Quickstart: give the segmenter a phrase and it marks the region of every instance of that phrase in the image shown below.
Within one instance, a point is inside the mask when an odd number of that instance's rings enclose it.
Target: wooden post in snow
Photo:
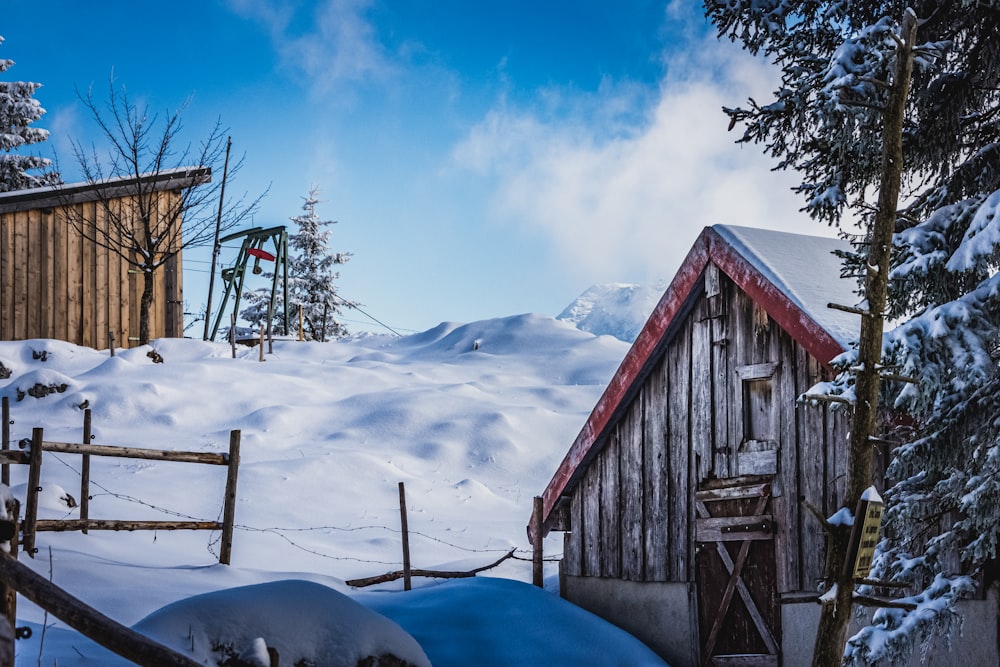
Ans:
[[[26,493],[26,500],[25,517],[23,527],[25,552],[33,559],[37,550],[35,546],[37,512],[38,508],[38,495],[41,490],[40,481],[40,471],[42,459],[43,428],[34,428],[32,433],[31,448],[29,455],[29,464],[28,485]]]
[[[0,664],[13,666],[15,663],[15,631],[10,623],[0,622]]]
[[[116,352],[115,347],[115,337],[114,332],[109,330],[108,334],[109,344],[109,348],[110,356],[114,357]]]
[[[265,334],[265,330],[263,324],[260,328],[259,341],[259,361],[262,362],[264,361],[264,352]]]
[[[9,397],[5,396],[2,399],[2,451],[9,451],[10,447],[10,412]],[[0,483],[9,486],[10,481],[9,472],[9,464],[5,463],[0,468]]]
[[[543,587],[543,543],[542,526],[543,506],[541,497],[536,496],[533,500],[533,508],[532,521],[533,525],[532,546],[533,551],[532,556],[532,582],[534,586]]]
[[[266,323],[267,332],[268,348],[268,354],[273,354],[273,340],[272,317],[271,309],[269,306],[268,313]]]
[[[0,613],[4,617],[0,619],[0,630],[3,634],[0,640],[0,665],[14,665],[14,638],[16,634],[16,599],[17,591],[0,580]],[[18,548],[18,536],[20,504],[16,498],[10,498],[6,504],[6,510],[10,525],[3,526],[11,532],[8,553],[16,560]],[[10,642],[6,641],[8,631],[10,636]]]
[[[223,519],[223,532],[221,542],[219,562],[226,565],[231,564],[231,556],[235,514],[237,481],[240,458],[240,448],[241,430],[233,430],[230,434],[230,442],[228,466]]]
[[[298,341],[300,342],[304,341],[303,315],[302,305],[300,304],[298,308],[298,318],[299,322],[298,327]]]
[[[90,480],[90,454],[84,454],[81,458],[81,494],[79,508],[79,518],[85,522],[89,519],[89,500],[90,494],[89,490]],[[91,424],[92,420],[91,411],[89,408],[84,411],[84,420],[82,440],[82,445],[89,445],[92,437],[91,430]],[[84,526],[82,533],[87,534],[88,530]]]
[[[403,481],[398,483],[401,521],[401,528],[403,559],[404,585],[404,590],[407,591],[411,590],[411,569],[409,545],[408,534],[408,527],[405,496],[405,489]]]
[[[232,359],[236,359],[236,316],[234,312],[231,316],[231,325],[229,335],[231,346]]]

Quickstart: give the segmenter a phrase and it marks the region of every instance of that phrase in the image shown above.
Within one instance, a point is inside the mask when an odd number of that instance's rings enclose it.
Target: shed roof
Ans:
[[[857,315],[829,308],[827,304],[853,305],[858,301],[853,281],[841,278],[841,260],[833,252],[851,250],[850,244],[843,240],[727,225],[715,225],[702,231],[616,372],[543,493],[543,524],[547,533],[560,498],[572,491],[606,440],[604,433],[625,407],[679,328],[688,310],[694,303],[705,267],[711,261],[768,313],[796,341],[825,366],[849,346],[859,330],[860,319]]]
[[[207,167],[180,167],[141,175],[137,178],[133,176],[119,177],[87,182],[75,183],[12,191],[0,193],[0,214],[21,211],[53,207],[131,195],[135,193],[137,181],[151,187],[153,191],[168,190],[190,187],[211,181],[211,169]]]

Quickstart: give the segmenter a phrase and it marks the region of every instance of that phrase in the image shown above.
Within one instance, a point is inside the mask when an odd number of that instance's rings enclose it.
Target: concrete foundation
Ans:
[[[622,628],[643,642],[674,667],[698,667],[699,638],[693,585],[682,583],[641,583],[615,579],[563,576],[561,593],[564,598]],[[1000,588],[993,586],[983,600],[968,600],[960,603],[961,629],[953,635],[950,647],[940,645],[922,652],[918,647],[909,667],[925,665],[960,665],[972,667],[1000,667]],[[781,605],[781,664],[785,667],[810,666],[820,608],[814,601]],[[862,620],[852,623],[851,635],[860,629]]]
[[[639,639],[674,667],[697,667],[697,619],[693,617],[692,586],[682,583],[640,583],[614,579],[565,576],[562,597],[620,627]]]

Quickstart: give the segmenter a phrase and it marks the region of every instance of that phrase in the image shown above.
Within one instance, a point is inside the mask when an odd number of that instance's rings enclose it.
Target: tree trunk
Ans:
[[[856,398],[852,416],[845,506],[853,512],[863,492],[873,481],[873,448],[870,438],[875,435],[882,355],[882,340],[893,234],[895,226],[903,165],[902,134],[905,108],[913,65],[913,47],[917,30],[916,16],[907,9],[903,18],[901,33],[902,43],[898,49],[895,78],[883,117],[883,150],[879,197],[867,257],[868,267],[865,286],[868,313],[862,318],[855,389]],[[842,664],[850,619],[854,586],[851,567],[847,566],[849,529],[842,527],[834,532],[830,540],[827,577],[837,585],[835,599],[823,603],[814,650],[813,667],[836,667]]]
[[[150,337],[150,311],[153,301],[155,272],[143,266],[143,290],[140,301],[139,343],[139,345],[144,345],[149,343]]]

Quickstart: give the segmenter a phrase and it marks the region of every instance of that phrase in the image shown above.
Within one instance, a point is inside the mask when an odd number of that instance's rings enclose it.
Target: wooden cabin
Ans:
[[[562,596],[635,634],[674,667],[701,665],[810,665],[819,611],[816,599],[825,551],[823,531],[805,501],[827,517],[838,509],[844,494],[848,430],[846,413],[797,403],[796,399],[827,374],[829,362],[858,334],[861,319],[827,304],[854,305],[853,281],[840,279],[840,260],[831,253],[850,246],[839,240],[729,226],[716,226],[703,230],[542,495],[542,534],[565,530],[560,575]],[[982,634],[997,638],[994,599],[992,621]]]
[[[144,278],[117,254],[79,234],[68,215],[78,215],[91,226],[107,225],[105,202],[114,208],[135,206],[137,179],[122,178],[103,181],[98,185],[82,183],[0,193],[0,340],[54,338],[96,348],[108,347],[110,331],[119,347],[134,345],[139,331],[139,305]],[[157,273],[150,319],[150,338],[183,336],[182,258],[179,250]],[[140,177],[144,192],[155,192],[162,210],[168,210],[184,189],[210,180],[210,169],[183,168]]]

